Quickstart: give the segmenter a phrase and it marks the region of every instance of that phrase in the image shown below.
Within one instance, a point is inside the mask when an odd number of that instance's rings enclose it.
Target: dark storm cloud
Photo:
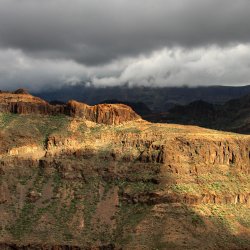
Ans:
[[[0,0],[0,47],[5,48],[14,48],[23,50],[24,52],[37,58],[70,59],[86,64],[99,64],[125,56],[135,56],[141,53],[148,53],[166,46],[170,47],[174,46],[191,47],[203,46],[214,44],[225,46],[231,43],[245,43],[250,41],[249,25],[250,21],[250,1],[246,0],[162,0],[93,0],[89,1],[77,0]]]
[[[0,88],[6,88],[27,87],[33,90],[48,87],[57,87],[65,83],[74,84],[83,81],[99,85],[135,84],[164,86],[197,85],[211,85],[216,84],[231,85],[248,84],[250,77],[250,0],[245,0],[0,0]]]

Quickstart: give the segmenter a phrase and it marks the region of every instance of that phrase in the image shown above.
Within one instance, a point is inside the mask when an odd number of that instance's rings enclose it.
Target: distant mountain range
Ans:
[[[214,104],[210,103],[200,100],[192,102],[187,105],[177,105],[165,113],[158,113],[146,115],[143,118],[153,122],[172,123],[182,124],[189,125],[194,125],[221,130],[238,132],[241,133],[250,134],[250,95],[247,95],[240,98],[231,100],[223,104]]]
[[[188,88],[190,87],[164,87],[160,88],[152,87],[138,87],[118,86],[97,88],[93,86],[87,86],[85,83],[72,86],[65,86],[59,89],[43,91],[35,93],[32,93],[48,101],[59,101],[66,102],[70,99],[72,99],[86,103],[90,105],[101,103],[106,100],[118,100],[121,102],[140,102],[145,104],[154,113],[165,112],[176,105],[185,105],[193,101],[202,100],[211,103],[222,104],[232,99],[238,98],[249,93],[250,93],[250,85],[246,86],[237,87],[217,86]]]

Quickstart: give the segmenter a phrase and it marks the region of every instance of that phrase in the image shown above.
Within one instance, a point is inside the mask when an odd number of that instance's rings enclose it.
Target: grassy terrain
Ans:
[[[56,133],[60,133],[63,135],[67,136],[68,130],[67,132],[67,127],[69,124],[70,118],[66,116],[62,115],[49,116],[31,115],[26,115],[6,114],[2,113],[0,116],[0,127],[6,134],[11,133],[16,136],[16,142],[19,137],[30,139],[30,138],[36,141],[43,145],[46,143],[47,139],[51,134]]]

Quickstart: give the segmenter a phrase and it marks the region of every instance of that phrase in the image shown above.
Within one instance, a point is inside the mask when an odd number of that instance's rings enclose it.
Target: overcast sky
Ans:
[[[51,87],[57,87],[66,83],[74,84],[82,81],[91,82],[97,85],[114,85],[127,83],[131,84],[152,86],[211,85],[244,85],[250,83],[250,0],[244,0],[0,0],[0,89],[26,87],[35,90]]]

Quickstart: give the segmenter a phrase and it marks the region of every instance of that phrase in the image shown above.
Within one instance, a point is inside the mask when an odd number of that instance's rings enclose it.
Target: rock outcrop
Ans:
[[[71,100],[66,104],[58,105],[52,105],[45,101],[37,97],[31,96],[26,90],[20,89],[14,92],[0,92],[0,112],[8,113],[23,114],[32,114],[51,115],[55,115],[62,114],[82,118],[98,123],[109,124],[109,125],[116,124],[120,124],[126,122],[135,120],[141,118],[130,107],[123,104],[101,104],[93,106]]]
[[[132,121],[140,118],[130,107],[123,104],[101,104],[93,106],[90,106],[86,104],[74,101],[69,101],[66,106],[66,109],[70,116],[77,117],[82,117],[87,119],[88,120],[98,123],[109,124],[109,125],[114,124],[120,124],[128,121]]]
[[[60,107],[58,111],[57,112],[57,107],[50,105],[45,101],[37,97],[35,97],[29,94],[25,91],[20,89],[14,92],[4,92],[0,93],[0,112],[6,113],[25,114],[37,114],[50,115],[62,112],[65,109]]]

